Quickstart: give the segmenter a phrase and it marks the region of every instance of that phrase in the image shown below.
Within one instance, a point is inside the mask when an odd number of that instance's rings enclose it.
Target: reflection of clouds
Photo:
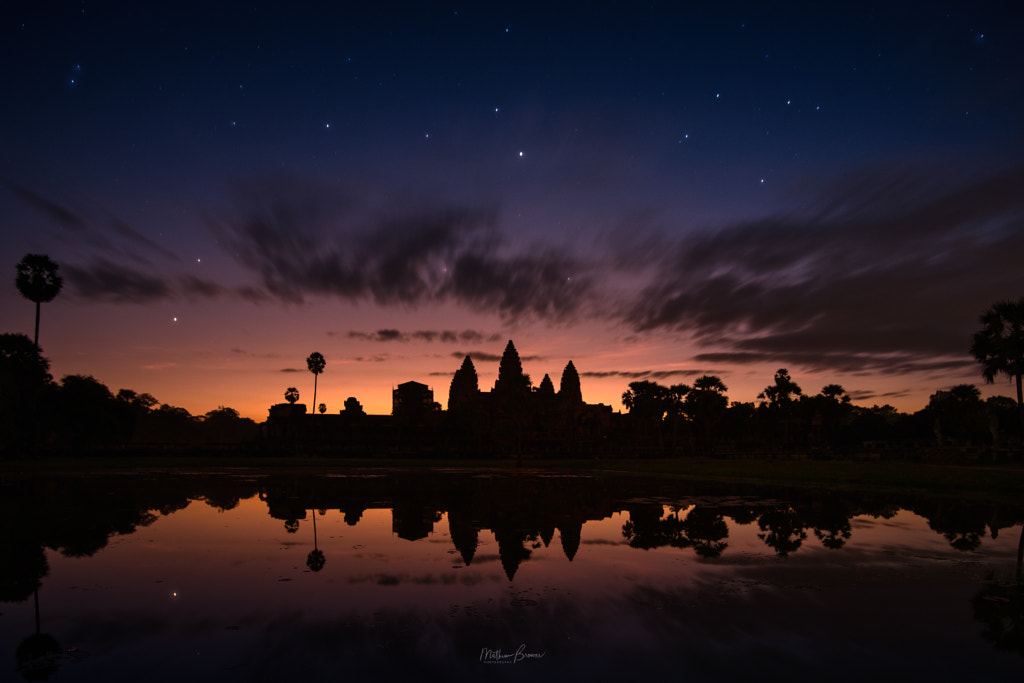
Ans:
[[[975,626],[958,601],[969,601],[974,589],[939,564],[903,563],[900,576],[873,572],[863,559],[873,553],[843,550],[844,560],[821,562],[835,553],[799,552],[783,562],[758,557],[756,564],[710,565],[683,584],[669,569],[637,576],[637,584],[620,584],[620,591],[595,593],[584,582],[567,588],[521,582],[507,591],[432,607],[426,602],[388,608],[375,601],[356,608],[326,584],[317,599],[332,606],[319,611],[290,607],[245,609],[237,613],[143,615],[138,611],[117,611],[80,619],[67,639],[96,654],[81,665],[83,677],[116,670],[127,679],[159,669],[168,680],[194,673],[195,661],[177,656],[182,652],[201,652],[203,672],[232,672],[231,677],[252,680],[292,680],[298,671],[337,674],[341,665],[349,680],[415,674],[418,679],[477,680],[482,676],[514,676],[537,680],[654,676],[670,667],[685,681],[801,679],[866,680],[883,668],[891,678],[945,680],[973,669],[970,680],[997,679],[1008,673],[981,638],[970,638]],[[399,585],[432,587],[470,578],[477,584],[492,578],[447,571],[439,574],[375,573],[352,578],[364,585],[396,580]],[[503,674],[480,668],[478,657],[481,648],[514,651],[521,643],[546,657]]]
[[[418,575],[402,574],[380,573],[351,576],[346,579],[349,584],[373,584],[383,586],[396,586],[407,583],[422,586],[450,586],[458,584],[465,586],[477,585],[486,582],[493,582],[495,578],[477,574],[461,573],[452,572],[439,574],[422,574]]]

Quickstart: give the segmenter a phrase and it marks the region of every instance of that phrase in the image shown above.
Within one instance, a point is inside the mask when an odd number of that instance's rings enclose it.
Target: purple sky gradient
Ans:
[[[535,383],[572,359],[583,377],[584,399],[614,404],[633,378],[682,383],[706,372],[722,376],[733,400],[751,401],[782,366],[810,393],[836,380],[863,402],[917,410],[937,388],[982,379],[967,350],[980,313],[997,300],[1024,297],[1024,10],[1002,3],[954,2],[866,6],[650,3],[379,3],[359,9],[328,3],[66,3],[6,8],[0,30],[4,107],[0,112],[0,262],[9,262],[11,286],[0,294],[4,331],[31,333],[34,310],[13,288],[13,267],[25,253],[47,253],[61,265],[66,289],[43,313],[40,342],[56,374],[91,373],[115,389],[129,387],[199,413],[227,404],[259,420],[291,383],[305,390],[304,358],[318,349],[329,363],[320,384],[332,413],[353,394],[373,413],[390,410],[390,386],[411,379],[430,382],[442,404],[462,353],[474,352],[485,389],[507,338],[513,338]]]

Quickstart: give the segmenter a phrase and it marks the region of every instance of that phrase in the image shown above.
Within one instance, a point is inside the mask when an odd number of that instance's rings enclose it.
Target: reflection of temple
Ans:
[[[687,550],[706,562],[727,553],[730,526],[756,524],[759,538],[779,555],[799,553],[817,537],[823,547],[839,553],[854,531],[849,520],[861,515],[889,518],[902,508],[919,515],[955,549],[975,548],[987,538],[1024,522],[1024,508],[1020,504],[963,501],[910,495],[767,490],[751,485],[637,477],[616,478],[487,473],[433,473],[425,470],[394,472],[373,476],[324,476],[273,474],[252,478],[234,476],[168,477],[157,479],[54,476],[0,482],[0,559],[0,601],[28,600],[47,574],[46,547],[68,556],[86,557],[102,549],[112,534],[126,534],[154,520],[197,501],[224,511],[257,494],[271,516],[305,539],[310,510],[339,510],[348,525],[357,525],[365,509],[392,509],[392,530],[397,537],[411,542],[430,537],[447,511],[450,541],[466,566],[484,561],[479,551],[482,531],[493,533],[497,548],[485,561],[499,560],[507,580],[513,580],[540,547],[550,547],[557,531],[563,556],[579,564],[586,521],[603,519],[624,510],[629,516],[621,531],[624,542],[637,549],[667,547]],[[1020,547],[1024,564],[1024,532]]]
[[[266,504],[271,517],[285,521],[304,520],[308,509],[336,509],[344,514],[346,523],[355,524],[363,510],[370,508],[390,508],[392,512],[392,532],[402,540],[415,541],[430,536],[446,510],[451,541],[467,567],[477,558],[481,530],[493,532],[504,572],[510,581],[535,549],[550,546],[557,530],[562,553],[571,562],[580,549],[583,525],[586,521],[603,519],[613,514],[612,497],[606,490],[606,483],[579,479],[489,476],[485,477],[407,473],[368,478],[296,479],[289,477],[271,477],[262,484],[260,497]],[[305,495],[299,495],[299,486],[305,487]]]
[[[479,544],[479,529],[454,509],[448,512],[449,534],[455,547],[459,552],[466,566],[471,564]]]
[[[434,410],[434,403],[433,392],[427,385],[414,381],[408,381],[392,389],[393,401],[392,414],[398,421],[410,423],[422,423]]]
[[[436,511],[419,501],[396,501],[392,510],[392,530],[398,537],[406,540],[413,541],[425,538],[433,532],[433,526],[442,518],[442,513]]]

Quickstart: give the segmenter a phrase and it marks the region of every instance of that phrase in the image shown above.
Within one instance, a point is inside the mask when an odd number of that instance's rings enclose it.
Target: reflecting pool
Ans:
[[[1024,604],[1019,561],[1024,507],[925,497],[770,489],[628,476],[577,476],[535,472],[369,470],[360,474],[223,472],[67,474],[41,478],[6,477],[0,486],[3,530],[0,552],[0,680],[301,680],[307,677],[356,680],[404,675],[429,680],[567,680],[670,675],[676,680],[1014,680],[1024,666]]]

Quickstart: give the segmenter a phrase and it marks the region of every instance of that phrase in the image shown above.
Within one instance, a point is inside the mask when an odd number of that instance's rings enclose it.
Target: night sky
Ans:
[[[314,350],[328,359],[316,396],[334,413],[353,395],[372,413],[389,413],[392,386],[410,379],[428,383],[444,406],[452,372],[471,353],[485,391],[493,384],[501,351],[512,338],[535,385],[549,372],[556,386],[567,360],[579,368],[585,401],[621,408],[620,395],[636,379],[688,384],[705,372],[722,377],[731,400],[753,401],[781,366],[811,395],[833,381],[845,386],[857,404],[919,410],[934,391],[967,381],[991,394],[1012,394],[1007,380],[986,387],[968,350],[981,313],[997,300],[1024,297],[1024,6],[1011,2],[833,3],[349,3],[25,2],[0,9],[0,261],[9,267],[9,286],[0,289],[1,331],[32,334],[35,307],[14,289],[14,266],[25,253],[46,253],[61,265],[65,291],[43,308],[39,342],[55,376],[90,373],[115,391],[128,387],[199,415],[224,404],[260,421],[292,385],[310,402],[313,382],[304,360]]]

